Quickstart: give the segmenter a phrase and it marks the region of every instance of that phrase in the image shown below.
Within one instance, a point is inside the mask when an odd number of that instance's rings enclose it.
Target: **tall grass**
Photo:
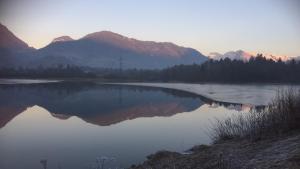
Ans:
[[[276,96],[273,100],[265,109],[261,110],[252,110],[248,113],[233,116],[228,118],[224,120],[217,120],[213,125],[212,139],[216,142],[231,139],[248,139],[254,141],[262,139],[269,136],[276,136],[291,131],[300,129],[300,91],[296,91],[295,89],[285,89],[287,90],[278,91]]]

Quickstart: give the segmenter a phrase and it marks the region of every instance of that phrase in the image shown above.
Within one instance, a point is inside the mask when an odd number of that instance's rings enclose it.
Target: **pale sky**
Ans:
[[[175,43],[179,45],[194,48],[204,54],[215,52],[223,53],[228,51],[241,49],[250,52],[271,53],[275,55],[300,56],[300,0],[180,0],[81,0],[0,0],[0,22],[9,28],[12,32],[31,46],[38,48],[44,47],[48,44],[56,37],[64,35],[68,35],[76,39],[80,38],[89,33],[105,30],[109,30],[126,36],[142,40],[161,41],[166,41]]]

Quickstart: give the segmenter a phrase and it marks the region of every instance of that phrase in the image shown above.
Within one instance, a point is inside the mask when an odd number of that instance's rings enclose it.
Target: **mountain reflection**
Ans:
[[[18,84],[0,85],[0,128],[6,125],[9,121],[29,107],[37,105],[46,109],[50,112],[53,117],[64,120],[72,116],[76,116],[87,122],[101,126],[105,126],[118,123],[127,120],[142,117],[167,116],[171,116],[178,113],[193,111],[205,103],[212,105],[212,107],[224,106],[238,110],[244,107],[238,104],[233,105],[228,103],[218,102],[190,93],[176,90],[150,87],[144,87],[120,85],[110,85],[98,84],[90,82],[61,82],[59,83],[29,84]]]
[[[196,95],[184,92],[168,89],[162,89],[158,88],[115,85],[103,85],[86,82],[77,83],[73,82],[64,82],[62,83],[34,84],[28,84],[0,85],[0,128],[6,125],[9,121],[29,107],[37,105],[46,109],[55,117],[61,119],[67,119],[72,116],[76,116],[87,122],[103,126],[114,124],[125,120],[143,117],[166,116],[171,116],[177,113],[193,111],[205,103]]]

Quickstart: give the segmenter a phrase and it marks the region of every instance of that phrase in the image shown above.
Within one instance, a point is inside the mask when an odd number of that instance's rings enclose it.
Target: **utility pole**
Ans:
[[[119,70],[120,76],[121,76],[123,68],[123,62],[122,64],[123,60],[122,56],[120,56],[119,59]]]

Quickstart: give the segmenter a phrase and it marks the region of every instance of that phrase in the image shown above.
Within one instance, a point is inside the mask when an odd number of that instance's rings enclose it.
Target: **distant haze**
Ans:
[[[0,1],[0,23],[7,26],[14,34],[25,42],[30,46],[37,48],[42,48],[49,44],[55,38],[63,36],[69,36],[75,39],[79,39],[88,33],[107,30],[138,39],[165,42],[172,42],[181,46],[191,47],[196,49],[207,55],[211,52],[224,53],[230,51],[242,50],[254,53],[260,52],[283,56],[300,56],[300,0],[254,0],[250,1],[238,0],[223,1],[215,0],[195,0],[177,1],[167,0],[163,1],[157,0],[150,1],[134,0],[119,1],[115,0],[90,0],[86,1],[78,0],[5,0]]]

